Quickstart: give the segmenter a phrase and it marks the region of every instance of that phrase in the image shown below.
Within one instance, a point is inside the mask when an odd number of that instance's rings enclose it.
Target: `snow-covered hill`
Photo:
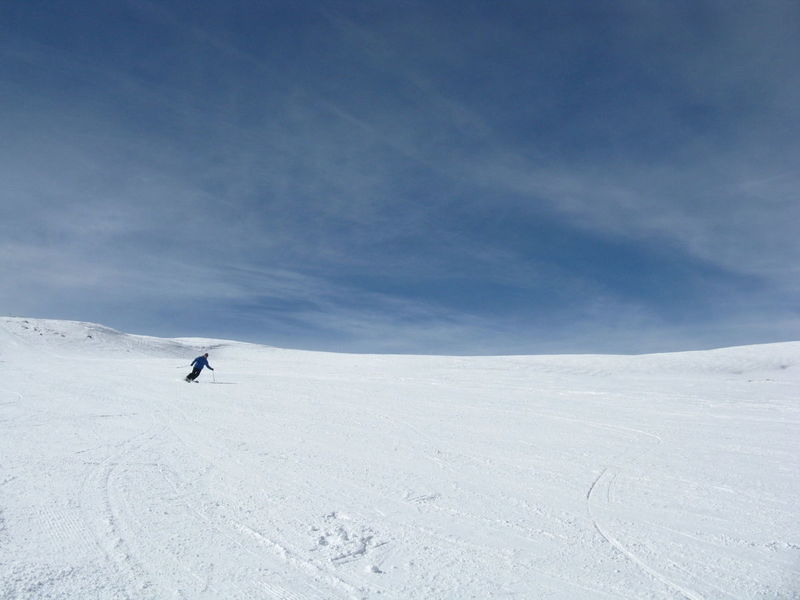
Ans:
[[[220,340],[169,340],[129,335],[88,323],[0,318],[0,598],[95,599],[318,599],[605,598],[800,598],[800,342],[650,356],[448,357],[346,355],[293,351]],[[199,384],[184,383],[187,363],[205,350],[215,371],[202,373]]]

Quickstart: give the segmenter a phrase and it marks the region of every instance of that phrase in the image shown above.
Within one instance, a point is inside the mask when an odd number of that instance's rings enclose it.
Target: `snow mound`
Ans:
[[[800,342],[784,342],[697,351],[635,355],[573,355],[516,357],[519,363],[526,364],[544,371],[567,374],[600,376],[620,373],[653,375],[660,373],[665,375],[686,374],[733,375],[754,374],[788,370],[800,368]]]
[[[18,351],[31,351],[55,354],[67,352],[71,354],[112,356],[127,355],[162,357],[185,357],[196,346],[180,341],[124,333],[99,324],[84,322],[60,320],[6,317],[0,317],[0,334],[5,342],[0,348],[12,346]]]

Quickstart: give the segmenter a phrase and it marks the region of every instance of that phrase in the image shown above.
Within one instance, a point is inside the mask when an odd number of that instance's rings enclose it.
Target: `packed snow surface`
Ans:
[[[800,598],[800,342],[686,353],[638,356],[439,357],[335,354],[285,350],[235,342],[194,339],[168,340],[128,335],[93,324],[2,317],[0,331],[0,598],[94,599],[420,599],[505,598],[752,599]],[[190,361],[205,350],[215,371],[204,371],[195,385],[184,382]]]

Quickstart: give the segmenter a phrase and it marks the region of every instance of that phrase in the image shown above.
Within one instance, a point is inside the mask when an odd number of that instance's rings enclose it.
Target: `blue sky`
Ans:
[[[135,333],[227,337],[289,347],[345,351],[435,353],[648,352],[800,339],[800,70],[800,5],[794,2],[676,2],[266,1],[58,1],[3,2],[0,18],[0,313],[94,321]]]

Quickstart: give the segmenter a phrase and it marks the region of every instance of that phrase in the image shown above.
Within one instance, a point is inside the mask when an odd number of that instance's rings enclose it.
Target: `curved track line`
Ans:
[[[600,524],[592,509],[593,500],[596,495],[596,491],[603,481],[606,489],[606,504],[610,504],[611,489],[619,473],[610,466],[606,466],[592,483],[586,493],[587,510],[596,530],[604,540],[632,562],[655,579],[670,588],[678,592],[690,600],[705,600],[704,596],[694,590],[683,587],[656,569],[650,566],[636,554],[629,549]],[[612,430],[629,432],[655,439],[658,445],[662,443],[662,438],[655,434],[634,428],[612,425],[600,422],[579,420],[591,426]],[[653,446],[639,454],[630,458],[626,461],[629,465],[642,458],[657,446]]]
[[[78,493],[79,504],[83,520],[96,545],[104,555],[108,563],[123,580],[124,593],[127,598],[141,597],[141,592],[135,590],[138,582],[140,590],[148,586],[140,564],[133,560],[119,526],[117,513],[109,495],[109,487],[114,471],[124,457],[132,453],[145,442],[137,441],[144,437],[145,433],[138,433],[113,446],[116,450],[95,465],[83,478]]]
[[[586,506],[594,527],[603,539],[629,560],[652,577],[690,600],[705,600],[705,597],[698,592],[681,586],[662,573],[646,563],[602,526],[600,524],[592,509],[592,500],[595,495],[595,491],[602,480],[610,478],[606,486],[606,503],[609,504],[611,500],[611,488],[619,473],[606,465],[586,492]],[[660,445],[663,441],[659,435],[639,429],[584,419],[542,413],[542,415],[561,420],[582,423],[589,426],[614,431],[622,431],[644,436],[654,440]],[[655,447],[655,446],[628,460],[629,464],[643,457]]]
[[[690,600],[705,600],[704,596],[697,592],[679,585],[662,573],[647,564],[638,556],[630,550],[600,524],[592,509],[593,498],[601,481],[610,478],[606,486],[606,502],[610,503],[611,488],[619,473],[607,465],[592,483],[586,493],[587,510],[596,530],[604,540],[632,562],[655,579],[670,588],[680,593]],[[545,413],[537,413],[542,416],[584,424],[588,426],[614,431],[631,433],[654,439],[657,445],[662,443],[662,438],[656,434],[635,428],[609,424],[602,422]],[[654,446],[627,460],[628,464],[642,458],[657,446]]]
[[[615,537],[600,525],[591,508],[593,494],[602,480],[611,472],[608,467],[604,469],[591,485],[587,493],[587,503],[594,526],[598,533],[611,545],[627,558],[653,577],[668,587],[680,592],[683,596],[691,600],[705,600],[705,598],[694,590],[688,589],[676,583],[660,572],[647,564],[638,556],[629,550]],[[610,487],[613,480],[606,484]]]

